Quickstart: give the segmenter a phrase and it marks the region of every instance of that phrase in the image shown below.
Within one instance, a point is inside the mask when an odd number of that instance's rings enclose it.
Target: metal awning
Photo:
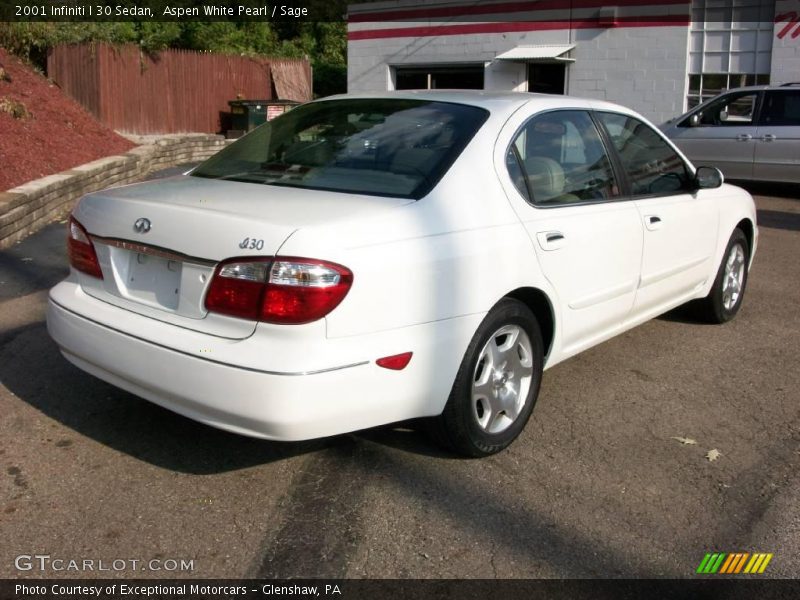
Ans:
[[[548,62],[552,63],[567,62],[575,62],[574,58],[563,56],[575,48],[575,44],[567,44],[565,45],[547,45],[519,46],[496,56],[495,60],[502,60],[522,62]]]

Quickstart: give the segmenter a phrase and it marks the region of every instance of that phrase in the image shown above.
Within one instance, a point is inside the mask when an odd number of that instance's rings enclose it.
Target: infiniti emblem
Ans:
[[[149,219],[145,218],[140,218],[135,221],[133,228],[137,233],[143,234],[149,232],[151,228],[151,223]]]

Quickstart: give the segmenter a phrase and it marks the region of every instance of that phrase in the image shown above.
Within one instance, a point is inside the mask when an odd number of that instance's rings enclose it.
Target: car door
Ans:
[[[758,180],[791,182],[800,183],[800,89],[787,87],[785,88],[766,91],[756,134],[754,168],[753,178]]]
[[[713,191],[695,189],[691,170],[670,144],[649,125],[630,115],[607,112],[596,112],[596,117],[606,131],[616,152],[627,179],[628,191],[639,213],[644,232],[641,272],[630,320],[640,320],[661,313],[693,296],[715,272],[712,262],[717,238],[718,213]]]
[[[670,135],[673,141],[691,161],[698,165],[706,165],[718,167],[728,179],[751,179],[753,174],[753,162],[755,149],[756,125],[755,118],[758,107],[760,92],[751,90],[726,94],[712,101],[700,111],[685,119],[672,129]],[[697,125],[692,124],[693,115],[697,115]]]
[[[642,243],[642,233],[639,215],[633,203],[616,202],[620,195],[619,186],[597,127],[586,110],[553,110],[535,116],[522,126],[506,151],[506,166],[513,185],[514,206],[532,241],[540,267],[557,294],[562,355],[573,354],[619,330],[633,303],[639,272]]]

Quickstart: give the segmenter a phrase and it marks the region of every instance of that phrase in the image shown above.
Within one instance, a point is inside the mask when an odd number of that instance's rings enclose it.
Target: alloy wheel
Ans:
[[[524,329],[517,325],[505,325],[492,334],[482,349],[474,371],[472,389],[472,412],[478,426],[487,433],[494,434],[504,431],[513,424],[522,411],[529,394],[533,373],[533,354],[530,340]]]

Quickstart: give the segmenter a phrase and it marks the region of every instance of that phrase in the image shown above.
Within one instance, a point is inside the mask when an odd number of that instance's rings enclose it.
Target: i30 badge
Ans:
[[[133,228],[135,232],[143,234],[149,232],[151,228],[151,223],[149,219],[145,218],[140,218],[135,221]]]

